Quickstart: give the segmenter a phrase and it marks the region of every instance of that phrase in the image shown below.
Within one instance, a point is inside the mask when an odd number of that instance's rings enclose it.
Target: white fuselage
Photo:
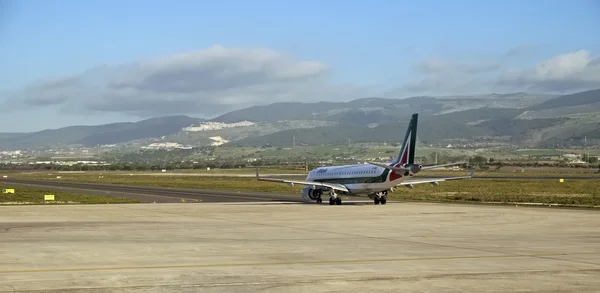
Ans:
[[[398,174],[394,171],[369,164],[354,164],[356,165],[332,166],[327,166],[316,168],[310,171],[306,179],[308,181],[324,182],[342,184],[350,190],[350,194],[359,195],[363,195],[388,190],[399,184],[406,179],[411,177],[415,174],[410,173],[406,174]]]

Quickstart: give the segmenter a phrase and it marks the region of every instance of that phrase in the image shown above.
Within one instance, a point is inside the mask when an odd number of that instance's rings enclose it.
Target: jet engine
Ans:
[[[422,168],[422,165],[413,164],[408,167],[411,173],[414,174],[418,173]]]
[[[318,189],[314,189],[309,186],[307,186],[302,189],[302,198],[308,201],[309,200],[315,200],[321,197],[322,193],[323,193],[322,190]]]

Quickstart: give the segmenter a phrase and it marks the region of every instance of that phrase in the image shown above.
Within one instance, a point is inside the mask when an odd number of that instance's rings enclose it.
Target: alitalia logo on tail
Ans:
[[[402,166],[406,164],[414,164],[414,160],[416,143],[417,130],[418,114],[413,114],[403,141],[402,147],[397,157],[392,161],[391,166]]]
[[[413,114],[407,129],[402,145],[401,149],[397,157],[391,162],[389,166],[396,168],[400,168],[407,167],[414,164],[414,158],[415,154],[417,126],[418,120],[418,114]],[[384,175],[387,180],[391,182],[401,178],[406,171],[391,171],[387,168],[384,172]]]

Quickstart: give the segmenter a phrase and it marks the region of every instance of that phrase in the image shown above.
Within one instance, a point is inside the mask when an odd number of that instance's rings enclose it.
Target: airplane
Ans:
[[[341,205],[342,201],[338,194],[342,194],[350,196],[367,196],[374,201],[374,204],[386,204],[388,193],[393,191],[398,186],[413,188],[415,184],[429,183],[438,186],[440,181],[454,180],[472,178],[475,168],[468,176],[464,176],[415,180],[408,180],[421,171],[441,167],[463,164],[466,162],[459,162],[439,165],[423,166],[414,162],[416,145],[418,114],[414,113],[411,119],[398,155],[391,162],[385,163],[369,162],[362,164],[358,164],[338,166],[323,166],[311,170],[307,176],[305,181],[260,177],[257,168],[256,173],[256,180],[282,183],[286,183],[293,187],[296,184],[307,185],[301,190],[302,198],[307,201],[314,201],[318,204],[322,203],[322,194],[329,191],[329,205]]]

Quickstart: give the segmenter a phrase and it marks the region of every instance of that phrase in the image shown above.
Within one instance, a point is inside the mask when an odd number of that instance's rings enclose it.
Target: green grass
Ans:
[[[10,188],[14,189],[15,193],[0,194],[0,205],[13,204],[102,204],[133,203],[139,203],[139,201],[134,199],[98,196],[79,194],[38,189],[24,188],[16,186],[10,186],[10,184],[1,185],[1,189]],[[44,195],[54,195],[54,201],[44,201]]]
[[[513,152],[515,154],[526,156],[527,155],[534,155],[553,156],[559,156],[564,154],[568,152],[558,149],[520,149]]]
[[[114,174],[103,174],[101,179],[98,175],[80,174],[61,174],[61,178],[57,180],[56,175],[33,175],[11,176],[14,178],[38,180],[64,181],[87,182],[113,184],[138,185],[151,186],[176,187],[223,190],[250,191],[263,192],[299,192],[300,187],[296,186],[292,189],[287,184],[275,184],[262,181],[258,181],[254,178],[224,177],[181,176],[150,175],[148,176],[134,176]]]
[[[562,183],[558,181],[540,180],[496,180],[466,180],[442,182],[436,187],[428,184],[416,185],[414,189],[401,188],[392,193],[393,198],[412,200],[426,200],[472,202],[515,203],[532,203],[555,204],[571,206],[600,206],[600,185],[594,180],[566,180]]]
[[[504,167],[499,170],[494,170],[494,166],[487,170],[477,170],[474,177],[514,177],[563,177],[565,178],[582,176],[587,177],[597,177],[600,181],[600,173],[596,173],[599,169],[585,168],[546,168],[542,167],[538,168],[530,167]],[[451,170],[427,170],[425,171],[421,171],[420,175],[427,176],[460,176],[468,171],[460,170],[453,171]]]
[[[389,197],[397,199],[472,202],[519,203],[534,203],[555,204],[577,206],[600,206],[600,184],[595,180],[570,180],[565,175],[565,182],[561,183],[557,180],[525,180],[493,179],[463,180],[443,182],[437,187],[427,184],[419,184],[413,189],[402,187],[397,188]],[[23,175],[19,178],[87,182],[173,187],[262,192],[294,193],[299,195],[302,185],[297,185],[292,188],[286,184],[258,181],[252,178],[213,177],[191,176],[167,176],[163,175],[135,176],[112,174],[105,173],[101,179],[97,175],[81,174],[63,174],[61,179],[56,179],[56,175]],[[453,172],[455,176],[465,172]]]

